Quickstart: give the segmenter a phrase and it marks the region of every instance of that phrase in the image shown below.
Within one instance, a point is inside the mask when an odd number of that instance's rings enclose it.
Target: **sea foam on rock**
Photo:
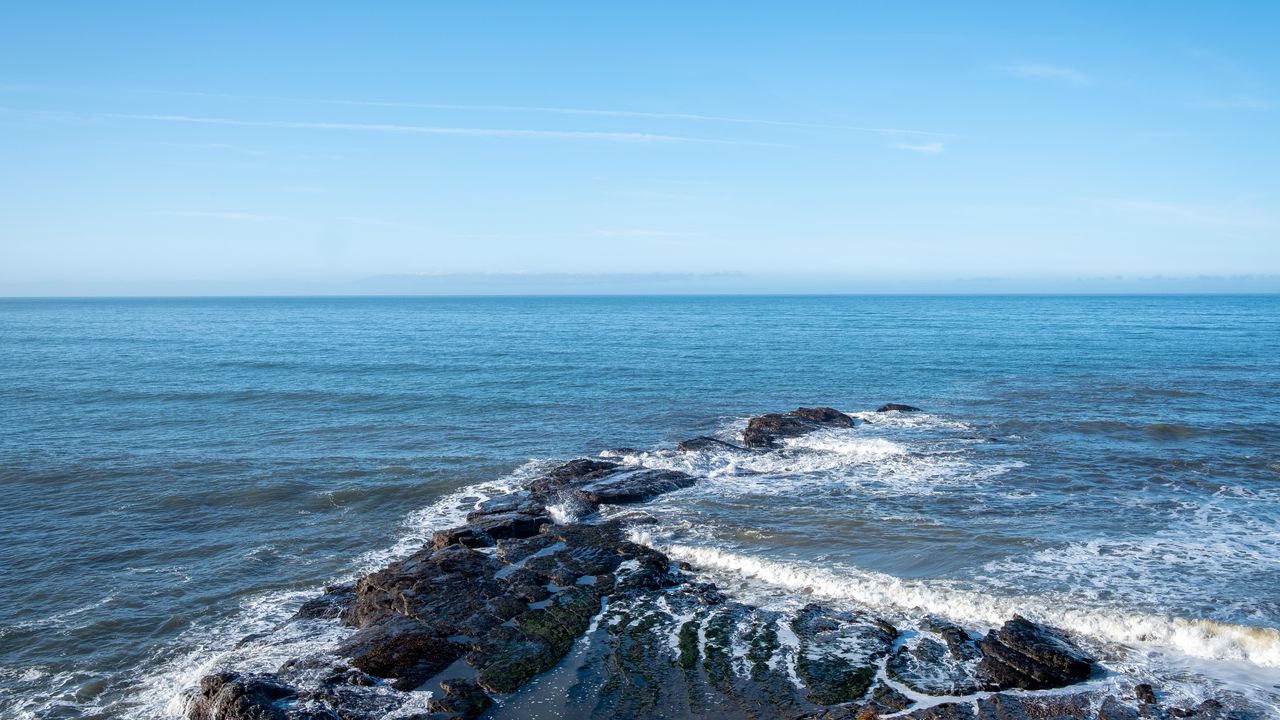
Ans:
[[[552,468],[506,496],[485,500],[471,512],[465,525],[436,532],[428,546],[353,583],[335,585],[302,606],[295,621],[341,622],[351,633],[331,652],[289,661],[272,673],[217,672],[204,678],[185,706],[190,720],[371,720],[388,716],[426,720],[504,716],[504,706],[520,717],[534,717],[544,706],[551,715],[609,718],[870,718],[891,714],[912,718],[1137,718],[1140,705],[1090,691],[1044,696],[981,692],[1065,687],[1092,677],[1096,662],[1060,633],[1018,616],[981,638],[938,618],[927,619],[908,634],[874,614],[813,603],[787,611],[754,607],[732,599],[660,552],[627,539],[636,517],[599,518],[599,506],[639,503],[698,483],[692,474],[582,458]],[[750,420],[744,444],[757,449],[824,427],[853,427],[851,417],[830,408],[803,408]],[[1162,717],[1153,692],[1138,691],[1143,717]],[[1217,704],[1188,709],[1188,717],[1232,717]],[[720,449],[721,441],[701,437],[682,450]],[[966,703],[946,699],[971,694]]]

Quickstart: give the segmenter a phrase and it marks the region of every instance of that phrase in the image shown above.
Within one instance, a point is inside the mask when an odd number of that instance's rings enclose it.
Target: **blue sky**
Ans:
[[[1148,287],[1160,276],[1178,288],[1280,289],[1280,45],[1280,3],[1107,3],[384,3],[372,8],[325,3],[9,3],[0,19],[0,295],[378,291],[388,276],[399,291],[430,290],[441,277],[458,292],[519,276],[552,288],[584,276],[602,288],[859,291]]]

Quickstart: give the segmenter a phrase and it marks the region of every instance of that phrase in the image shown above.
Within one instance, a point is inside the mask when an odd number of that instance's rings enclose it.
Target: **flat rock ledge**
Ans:
[[[904,630],[875,615],[812,603],[788,614],[739,603],[652,549],[628,540],[627,528],[644,517],[604,521],[594,514],[601,505],[634,505],[697,483],[697,476],[585,457],[552,468],[517,491],[479,504],[463,526],[440,531],[419,551],[353,583],[334,586],[302,606],[292,622],[338,622],[350,633],[334,651],[292,659],[272,673],[219,672],[207,675],[185,699],[189,720],[334,720],[575,717],[614,718],[794,718],[867,720],[889,715],[920,720],[1136,720],[1140,718],[1250,719],[1263,717],[1210,700],[1195,707],[1163,707],[1157,690],[1142,684],[1124,699],[1089,689],[1027,694],[1020,691],[1065,689],[1105,672],[1063,633],[1018,616],[981,636],[936,617]],[[779,440],[826,427],[854,427],[853,418],[830,408],[803,408],[751,418],[740,446],[704,436],[680,444],[681,451],[767,452]],[[554,515],[582,520],[556,523]]]

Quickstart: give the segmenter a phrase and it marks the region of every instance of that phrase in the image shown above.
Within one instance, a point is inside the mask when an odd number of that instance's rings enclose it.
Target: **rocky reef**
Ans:
[[[1194,707],[1164,707],[1158,690],[1138,684],[1129,696],[1118,698],[1089,681],[1108,672],[1065,634],[1017,615],[983,635],[936,617],[903,628],[869,612],[811,603],[787,612],[744,605],[655,549],[631,541],[629,530],[647,522],[642,512],[602,520],[600,506],[636,505],[699,482],[694,475],[585,457],[551,468],[513,493],[477,504],[464,525],[436,532],[428,546],[350,584],[334,586],[302,606],[292,622],[337,622],[349,632],[330,652],[292,659],[271,673],[218,672],[204,677],[186,700],[190,720],[332,720],[577,717],[618,718],[811,718],[1024,719],[1250,718],[1250,713],[1209,701]],[[780,441],[826,427],[853,428],[855,419],[831,408],[802,408],[750,419],[740,445],[704,436],[679,444],[679,451],[770,452]],[[880,412],[915,412],[914,407],[890,403]]]

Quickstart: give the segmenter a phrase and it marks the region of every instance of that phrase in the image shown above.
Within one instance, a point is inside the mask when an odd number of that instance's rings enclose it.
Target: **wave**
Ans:
[[[1031,596],[1000,597],[950,586],[942,582],[909,581],[884,574],[854,568],[822,569],[795,563],[782,562],[709,547],[659,543],[647,532],[633,530],[632,539],[703,570],[726,571],[790,591],[857,603],[866,607],[935,614],[960,622],[996,627],[1016,613],[1100,641],[1125,645],[1155,645],[1195,657],[1243,661],[1267,668],[1280,667],[1280,630],[1206,620],[1124,612],[1116,609],[1063,607],[1061,599]]]
[[[311,620],[289,622],[302,602],[315,596],[322,588],[316,587],[250,596],[241,600],[238,611],[219,623],[190,630],[174,644],[188,649],[176,657],[155,659],[153,670],[145,674],[135,698],[140,704],[125,716],[139,719],[166,716],[186,716],[186,692],[197,685],[200,678],[220,668],[233,667],[242,671],[270,672],[291,658],[325,655],[351,632],[335,621]],[[459,489],[410,514],[403,522],[403,533],[393,545],[362,554],[355,559],[350,572],[332,582],[352,581],[420,549],[436,530],[463,524],[468,512],[487,499],[512,492],[547,465],[541,461],[529,461],[504,478]],[[227,638],[245,638],[228,649]],[[407,707],[401,709],[425,712],[425,707]]]
[[[823,429],[798,438],[784,440],[779,448],[766,453],[718,448],[685,453],[670,450],[630,451],[601,455],[613,460],[637,466],[681,471],[706,479],[681,494],[716,495],[729,497],[787,495],[802,491],[852,491],[871,496],[930,495],[947,486],[980,484],[1024,465],[1021,461],[979,464],[972,460],[969,446],[949,441],[907,444],[899,439],[884,437],[859,429]]]

